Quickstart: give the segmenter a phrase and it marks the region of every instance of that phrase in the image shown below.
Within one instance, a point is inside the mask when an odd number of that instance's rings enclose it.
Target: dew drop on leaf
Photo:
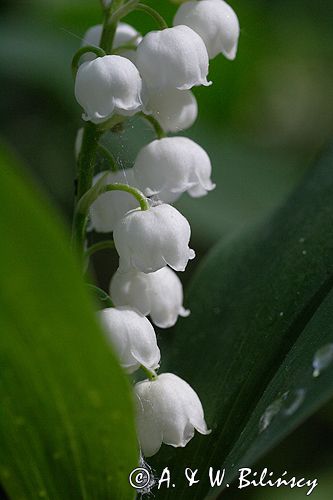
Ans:
[[[269,426],[272,421],[275,417],[280,411],[282,407],[283,401],[287,398],[288,394],[288,392],[286,392],[280,397],[268,406],[262,415],[259,421],[259,431],[260,433],[266,430]]]
[[[333,361],[333,343],[330,343],[323,346],[317,350],[314,356],[312,364],[313,368],[313,377],[318,377],[322,371],[326,369]]]
[[[283,410],[283,414],[286,416],[290,416],[296,412],[303,402],[305,398],[306,392],[307,391],[303,388],[298,388],[300,389],[297,389],[287,393],[287,396],[283,404],[284,409]]]
[[[259,431],[260,433],[266,430],[269,426],[274,418],[279,414],[285,417],[290,416],[296,412],[303,402],[305,397],[306,391],[304,388],[299,388],[294,390],[285,392],[277,399],[267,407],[265,411],[262,415],[259,421]]]

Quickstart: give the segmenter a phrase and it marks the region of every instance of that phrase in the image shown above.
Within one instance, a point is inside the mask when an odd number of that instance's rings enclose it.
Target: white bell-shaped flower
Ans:
[[[142,365],[150,370],[154,370],[159,367],[160,357],[160,351],[157,345],[156,335],[153,327],[147,318],[130,308],[109,308],[101,310],[97,314],[107,337],[119,358],[121,365],[128,373],[132,373],[138,369]]]
[[[206,46],[210,60],[222,52],[226,58],[231,60],[235,59],[237,51],[238,41],[240,29],[237,16],[232,8],[223,0],[202,0],[198,1],[190,1],[183,4],[179,7],[174,19],[174,25],[187,25],[200,35]]]
[[[215,187],[210,178],[212,168],[209,157],[204,149],[196,143],[190,139],[185,137],[169,137],[155,140],[142,148],[137,156],[133,170],[137,184],[142,191],[148,196],[158,195],[160,200],[171,203],[177,199],[183,192],[187,191],[191,196],[196,197],[204,196]]]
[[[188,90],[166,89],[168,90],[153,92],[149,92],[148,102],[146,106],[146,111],[152,114],[159,123],[165,132],[177,132],[191,127],[197,118],[198,111],[198,107],[196,99],[192,92]]]
[[[113,231],[116,224],[127,212],[138,207],[139,205],[138,201],[134,198],[134,196],[124,191],[118,191],[114,190],[101,194],[91,206],[90,211],[90,224],[89,229],[104,233]],[[117,183],[126,184],[135,187],[135,182],[133,169],[128,169],[115,172],[110,172],[105,177],[103,183],[104,185]],[[107,173],[104,171],[94,176],[93,184],[96,184],[97,181]]]
[[[116,49],[124,45],[129,44],[136,46],[139,44],[142,39],[142,37],[135,28],[128,24],[119,22],[117,26],[114,38],[113,45],[113,49]],[[85,34],[83,39],[82,46],[91,45],[95,46],[99,46],[103,29],[103,26],[101,24],[90,27]],[[127,58],[134,62],[135,58],[135,50],[124,50],[121,54],[122,56]],[[92,53],[88,53],[84,56],[85,60],[90,60],[95,59],[96,55]]]
[[[145,83],[148,89],[154,89],[158,91],[166,89],[177,89],[181,90],[188,89],[198,85],[209,85],[207,78],[209,63],[207,51],[204,43],[200,36],[190,28],[186,26],[176,26],[176,27],[165,29],[161,31],[153,31],[144,36],[137,49],[136,64]]]
[[[174,271],[167,267],[165,267],[155,272],[147,274],[142,272],[133,270],[123,274],[119,269],[112,278],[110,286],[110,294],[115,305],[118,306],[130,306],[145,315],[150,315],[152,323],[161,328],[169,328],[175,324],[179,316],[185,317],[189,315],[190,311],[184,309],[183,304],[183,288],[180,280]]]
[[[206,435],[210,433],[205,422],[203,409],[199,397],[187,382],[172,373],[165,373],[158,376],[157,380],[152,381],[146,380],[135,384],[135,392],[137,405],[137,428],[140,445],[143,454],[148,457],[157,453],[163,443],[176,447],[184,447],[193,437],[196,429],[199,433]]]
[[[115,246],[120,257],[119,267],[122,273],[134,268],[145,273],[154,272],[168,265],[177,271],[184,271],[189,260],[195,257],[194,251],[188,247],[191,232],[189,224],[185,217],[171,205],[162,204],[143,211],[138,209],[129,212],[116,224],[113,234]]]
[[[142,81],[139,72],[133,63],[127,59],[123,57],[115,55],[107,55],[82,64],[79,68],[77,73],[75,85],[75,96],[80,105],[84,108],[85,112],[83,119],[98,124],[108,119],[114,114],[131,116],[138,112],[142,107],[141,97],[142,85]]]

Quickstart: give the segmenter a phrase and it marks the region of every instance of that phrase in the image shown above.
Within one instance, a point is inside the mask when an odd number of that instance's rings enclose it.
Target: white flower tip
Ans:
[[[238,43],[236,43],[232,48],[231,50],[227,51],[222,51],[223,55],[229,60],[231,61],[235,60],[237,53],[238,47]]]
[[[210,86],[214,83],[212,81],[208,81],[206,77],[205,77],[201,79],[196,83],[194,83],[192,82],[177,86],[176,89],[182,91],[186,90],[190,90],[193,86]]]
[[[179,312],[179,316],[184,317],[188,317],[191,313],[192,312],[188,309],[186,309],[183,307],[182,306]]]
[[[203,427],[201,427],[195,426],[195,428],[199,433],[203,435],[207,435],[211,434],[212,430],[207,428],[207,426]]]
[[[203,86],[211,86],[213,83],[211,80],[209,81],[205,78],[203,82],[202,83]]]
[[[189,260],[193,260],[195,258],[196,254],[194,250],[193,249],[189,249]]]

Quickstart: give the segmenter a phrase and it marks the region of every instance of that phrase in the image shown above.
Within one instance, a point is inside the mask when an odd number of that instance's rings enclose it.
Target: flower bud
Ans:
[[[160,352],[157,343],[154,329],[150,322],[144,316],[130,308],[108,308],[102,310],[97,313],[107,337],[118,356],[122,366],[128,373],[132,373],[138,369],[142,365],[150,370],[154,370],[159,367],[160,357]]]
[[[164,91],[152,92],[149,93],[148,102],[146,106],[146,111],[152,114],[159,123],[165,132],[177,132],[191,127],[197,118],[198,108],[196,98],[190,90],[185,90],[169,89]]]
[[[177,271],[184,271],[189,260],[195,257],[194,251],[188,247],[191,232],[189,224],[185,217],[172,206],[162,203],[147,210],[133,210],[129,212],[116,224],[113,235],[116,248],[120,257],[119,268],[123,273],[133,268],[146,273],[154,272],[168,265]]]
[[[127,212],[138,207],[139,203],[134,197],[134,196],[124,191],[110,191],[100,195],[90,208],[90,229],[100,233],[112,232],[116,224]],[[135,183],[133,169],[128,169],[115,172],[110,171],[105,178],[103,183],[104,185],[117,183],[126,184],[135,187]],[[94,177],[93,184],[95,184],[106,173],[105,171],[98,174]]]
[[[148,196],[157,195],[163,202],[174,202],[182,193],[186,191],[193,197],[198,197],[203,196],[215,187],[210,178],[211,172],[211,162],[205,150],[193,141],[185,137],[167,137],[152,142],[141,149],[137,157],[133,168],[136,182],[140,189]]]
[[[113,49],[117,49],[123,45],[130,44],[137,46],[140,42],[142,40],[142,36],[138,33],[136,29],[129,24],[120,22],[117,26],[114,38],[113,45]],[[100,43],[101,37],[102,36],[103,26],[101,24],[90,27],[86,32],[83,39],[82,46],[91,45],[99,47]],[[124,50],[121,54],[122,56],[127,58],[134,62],[135,58],[135,50]],[[90,60],[95,59],[96,55],[92,53],[88,53],[85,57],[86,61]]]
[[[187,317],[191,312],[183,308],[183,288],[181,282],[175,272],[168,267],[164,267],[158,271],[148,274],[133,270],[123,273],[119,270],[113,275],[110,286],[110,294],[116,306],[129,306],[145,315],[150,315],[152,323],[161,328],[169,328],[175,324],[179,316]]]
[[[209,85],[207,78],[209,62],[207,51],[204,43],[200,36],[187,26],[176,26],[176,27],[165,29],[161,31],[153,31],[147,34],[138,45],[136,63],[142,77],[148,89],[154,89],[158,91],[166,89],[177,89],[181,90],[188,89],[198,85]]]
[[[138,71],[132,62],[123,57],[115,55],[109,55],[97,58],[92,61],[83,63],[79,68],[76,78],[75,87],[75,96],[80,105],[84,108],[85,112],[83,119],[97,124],[105,121],[115,114],[127,116],[131,116],[138,112],[142,107],[141,97],[142,85],[142,81]]]
[[[201,36],[206,46],[210,60],[222,52],[230,60],[235,59],[236,55],[240,28],[237,16],[232,8],[223,0],[201,0],[199,1],[190,1],[183,4],[179,7],[173,22],[174,25],[185,25],[190,27]]]
[[[137,427],[140,445],[143,454],[148,457],[157,453],[163,442],[174,447],[184,447],[193,438],[195,430],[202,434],[206,435],[210,433],[205,422],[203,408],[198,396],[188,383],[172,373],[165,373],[158,376],[157,380],[153,381],[146,380],[135,384],[135,392],[137,403]]]

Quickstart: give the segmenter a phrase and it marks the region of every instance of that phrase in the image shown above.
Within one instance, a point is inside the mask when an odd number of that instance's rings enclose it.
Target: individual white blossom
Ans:
[[[126,58],[116,55],[107,55],[82,64],[78,70],[75,83],[75,96],[80,105],[84,108],[85,112],[83,116],[84,120],[91,121],[96,124],[100,123],[110,118],[113,114],[117,114],[127,116],[131,116],[138,112],[142,107],[141,97],[142,85],[142,81],[139,72],[133,63]]]
[[[223,0],[201,0],[199,1],[190,1],[185,3],[180,6],[174,19],[174,25],[187,25],[200,35],[205,43],[210,60],[222,52],[229,60],[235,59],[237,51],[238,41],[240,31],[238,18],[233,9]]]
[[[109,341],[119,358],[121,365],[128,373],[132,373],[138,369],[142,365],[150,370],[154,370],[159,367],[160,357],[160,352],[157,344],[155,331],[149,320],[138,312],[130,308],[114,307],[101,310],[97,313],[103,329]]]
[[[187,382],[172,373],[165,373],[158,376],[157,380],[152,381],[146,380],[135,384],[135,392],[137,404],[137,427],[140,446],[143,454],[148,457],[157,453],[163,443],[177,447],[184,447],[193,438],[195,430],[202,434],[206,435],[210,433],[205,422],[203,409],[199,397]]]
[[[153,92],[149,92],[148,101],[146,105],[146,111],[152,114],[159,123],[165,132],[177,132],[191,127],[197,118],[198,111],[198,107],[196,99],[192,92],[188,90],[166,89],[168,90]]]
[[[203,148],[189,138],[183,137],[169,137],[155,140],[142,148],[137,157],[133,168],[136,182],[140,189],[148,196],[158,195],[159,199],[165,202],[174,202],[182,193],[186,191],[193,197],[199,197],[205,195],[215,187],[210,178],[211,172],[211,163],[207,154]]]
[[[145,210],[133,210],[127,213],[115,226],[113,235],[115,246],[120,257],[119,267],[122,273],[134,268],[145,273],[154,272],[168,265],[177,271],[184,271],[189,260],[195,257],[194,251],[188,247],[191,232],[189,224],[185,217],[171,205],[161,204]]]
[[[175,324],[179,316],[185,317],[189,315],[190,311],[184,309],[183,304],[183,289],[182,284],[175,272],[168,268],[167,266],[155,272],[147,274],[139,271],[133,270],[123,273],[119,270],[113,275],[110,286],[110,294],[115,305],[120,306],[128,305],[145,315],[150,315],[152,323],[161,328],[169,328]]]
[[[139,203],[134,197],[134,196],[124,191],[118,191],[114,190],[101,194],[93,204],[90,209],[90,229],[100,233],[112,232],[116,224],[127,212],[138,207]],[[116,172],[109,172],[103,182],[104,185],[117,183],[126,184],[135,187],[135,182],[133,169],[123,169]],[[96,184],[97,181],[107,173],[104,171],[98,174],[94,177],[93,184]]]
[[[187,26],[176,26],[176,27],[165,29],[161,31],[153,31],[144,36],[137,49],[136,64],[145,83],[148,89],[153,89],[157,91],[168,89],[177,89],[181,90],[188,89],[198,85],[209,85],[207,78],[209,63],[207,51],[204,43],[200,36]]]
[[[128,24],[119,22],[117,26],[114,38],[113,45],[113,49],[116,49],[124,45],[130,44],[136,46],[139,44],[142,39],[142,37],[135,28]],[[91,27],[87,30],[85,34],[82,42],[82,46],[91,45],[99,47],[103,28],[104,27],[100,24]],[[135,50],[129,50],[125,49],[127,50],[122,51],[121,56],[129,58],[133,63],[135,60]],[[88,53],[84,56],[86,60],[90,60],[95,59],[96,55],[92,53]]]

